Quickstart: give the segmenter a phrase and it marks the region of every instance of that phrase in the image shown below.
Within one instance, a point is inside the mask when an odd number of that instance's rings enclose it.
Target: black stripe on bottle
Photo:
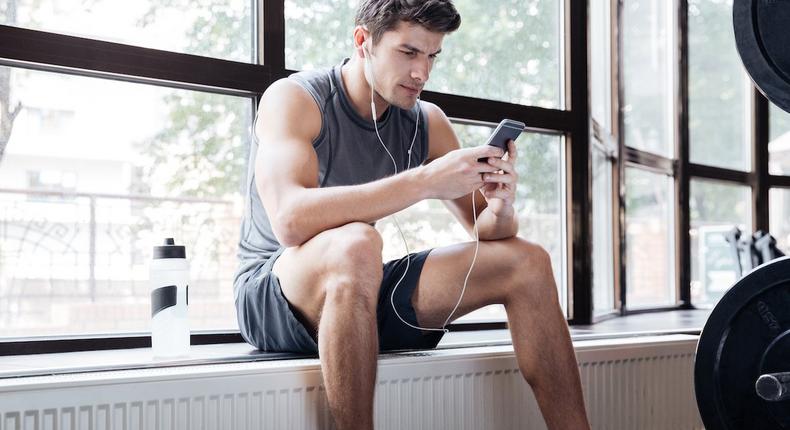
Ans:
[[[169,285],[155,289],[151,293],[151,316],[153,317],[161,311],[169,307],[175,306],[177,303],[177,286],[173,285]]]

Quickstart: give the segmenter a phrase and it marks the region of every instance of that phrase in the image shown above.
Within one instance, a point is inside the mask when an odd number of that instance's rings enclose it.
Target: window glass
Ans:
[[[629,309],[674,305],[676,301],[675,287],[674,234],[673,179],[668,176],[636,168],[628,167],[625,173],[626,195],[626,218],[625,222],[626,236],[626,305]]]
[[[357,0],[285,0],[284,6],[285,20],[285,54],[286,68],[293,70],[308,70],[336,65],[340,63],[343,58],[351,56],[353,52],[353,33]]]
[[[560,0],[531,0],[485,1],[459,0],[454,3],[462,18],[461,28],[444,39],[442,52],[438,57],[426,89],[441,92],[551,108],[561,108],[560,96],[561,74]],[[352,39],[356,1],[340,0],[323,1],[307,0],[287,0],[285,4],[286,26],[286,68],[299,70],[318,68],[339,64],[342,58],[352,55],[353,48]]]
[[[748,131],[749,127],[751,84],[744,70],[736,49],[732,21],[732,0],[689,0],[688,8],[689,80],[689,126],[691,162],[747,171],[751,169],[751,151]]]
[[[150,319],[149,265],[153,247],[169,236],[185,246],[190,263],[190,324],[192,329],[237,329],[231,282],[237,265],[236,250],[242,207],[242,194],[253,109],[252,99],[67,75],[1,67],[0,73],[8,76],[10,84],[0,95],[0,101],[21,107],[12,121],[3,123],[0,145],[5,145],[0,171],[0,337],[147,332]]]
[[[144,0],[128,1],[100,0],[68,1],[46,0],[6,0],[4,8],[0,5],[0,24],[15,26],[107,41],[245,62],[253,62],[253,51],[252,0]]]
[[[769,110],[769,129],[770,133],[769,154],[769,173],[775,175],[790,175],[790,114],[777,107],[771,103]]]
[[[770,202],[770,232],[777,241],[777,247],[787,255],[790,255],[790,189],[782,188],[774,188],[770,190],[769,198]]]
[[[563,306],[565,302],[564,273],[563,267],[564,225],[562,214],[563,193],[561,179],[562,154],[561,150],[562,138],[558,136],[523,132],[516,142],[519,150],[516,167],[519,175],[515,208],[519,218],[519,236],[542,246],[551,254],[554,272]],[[474,237],[465,231],[461,225],[439,200],[424,200],[396,214],[411,252],[465,242],[474,241]],[[384,240],[383,256],[385,261],[401,257],[406,254],[403,241],[392,219],[388,217],[378,222],[377,226]],[[485,126],[454,124],[454,128],[463,148],[484,144],[494,128]],[[466,322],[496,319],[503,320],[505,316],[504,307],[497,305],[484,308],[467,315],[457,322]]]
[[[626,145],[670,158],[673,158],[673,120],[674,92],[673,77],[675,73],[676,61],[674,55],[674,2],[661,0],[623,0],[622,13],[623,90],[624,98],[622,106],[624,123],[624,135]]]
[[[592,154],[592,192],[593,276],[593,308],[595,314],[606,313],[614,309],[614,299],[613,227],[612,204],[613,200],[612,189],[612,175],[613,163],[600,151],[593,147]]]
[[[691,264],[691,299],[695,306],[714,305],[737,279],[736,264],[731,246],[726,240],[726,234],[736,226],[746,235],[752,234],[751,207],[751,191],[748,186],[734,185],[721,182],[693,179],[690,185],[690,228]]]
[[[590,84],[591,115],[605,130],[612,131],[611,98],[612,83],[611,72],[611,21],[610,17],[611,0],[592,0],[589,7],[590,19]]]

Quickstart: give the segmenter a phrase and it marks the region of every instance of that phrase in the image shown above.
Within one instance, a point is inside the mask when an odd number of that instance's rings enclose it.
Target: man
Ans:
[[[534,392],[549,429],[588,429],[578,370],[565,318],[561,311],[548,254],[543,249],[516,236],[518,225],[513,205],[517,180],[514,162],[518,154],[512,141],[504,160],[502,150],[486,145],[462,150],[446,116],[437,106],[418,100],[446,34],[458,29],[461,19],[450,0],[362,0],[357,13],[353,56],[332,69],[299,73],[270,85],[261,101],[255,130],[260,146],[251,154],[249,195],[240,244],[241,265],[234,286],[240,329],[246,341],[263,350],[319,353],[329,407],[339,429],[371,429],[378,350],[435,347],[444,332],[410,327],[441,328],[456,304],[475,251],[474,241],[408,255],[409,268],[399,285],[408,257],[382,265],[382,238],[370,224],[426,198],[442,199],[468,231],[473,231],[472,194],[477,191],[477,219],[480,241],[477,259],[455,318],[489,304],[504,303],[520,370]]]

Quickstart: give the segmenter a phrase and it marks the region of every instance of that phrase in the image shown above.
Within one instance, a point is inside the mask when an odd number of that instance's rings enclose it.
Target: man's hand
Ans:
[[[444,200],[452,200],[468,194],[484,186],[483,175],[496,172],[503,168],[497,165],[478,161],[479,158],[493,157],[497,159],[503,155],[502,149],[489,145],[485,145],[477,147],[453,150],[425,165],[424,172],[428,189],[428,198],[432,198]]]
[[[492,157],[488,158],[488,164],[498,170],[496,172],[483,174],[484,185],[481,190],[486,200],[488,205],[487,209],[491,211],[496,217],[508,217],[513,216],[514,212],[513,204],[515,200],[518,177],[515,167],[515,163],[517,156],[516,146],[514,140],[509,140],[507,157],[503,159]]]

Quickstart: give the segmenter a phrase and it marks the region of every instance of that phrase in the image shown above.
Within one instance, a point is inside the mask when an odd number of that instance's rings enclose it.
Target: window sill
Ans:
[[[245,362],[286,360],[316,357],[285,353],[267,353],[259,351],[244,343],[228,343],[208,345],[192,345],[189,358],[162,360],[153,360],[151,348],[142,348],[12,356],[0,357],[0,379],[35,376],[136,369],[176,367]],[[685,310],[618,317],[590,326],[574,326],[570,328],[573,342],[677,334],[699,334],[710,310]],[[478,330],[480,331],[451,332],[443,338],[437,349],[452,349],[510,345],[511,341],[509,330]],[[414,350],[407,354],[415,354]]]

